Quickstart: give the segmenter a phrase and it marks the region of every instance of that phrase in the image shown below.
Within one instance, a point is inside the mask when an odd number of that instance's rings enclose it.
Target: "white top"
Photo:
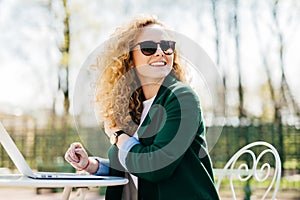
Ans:
[[[154,100],[156,96],[155,94],[155,96],[151,98],[144,101],[143,102],[143,107],[144,107],[142,112],[141,119],[140,123],[137,129],[138,130],[143,122],[146,116],[150,109],[151,105],[152,105]],[[138,140],[137,130],[133,136],[137,138]]]
[[[152,105],[154,100],[156,96],[155,94],[155,96],[147,100],[143,101],[143,109],[141,117],[141,120],[139,125],[137,129],[138,130],[143,122],[146,116],[150,109],[151,105]],[[133,180],[136,187],[137,189],[138,187],[137,177],[131,174],[130,174]],[[137,130],[133,136],[134,137],[138,139],[138,137]]]

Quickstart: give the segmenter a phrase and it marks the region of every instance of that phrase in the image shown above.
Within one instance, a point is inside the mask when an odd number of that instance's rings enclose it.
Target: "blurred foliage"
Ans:
[[[29,129],[25,127],[8,127],[4,125],[28,163],[33,169],[49,166],[62,166],[66,164],[70,165],[64,161],[64,154],[72,142],[81,142],[89,154],[89,155],[94,156],[106,157],[106,152],[109,147],[109,142],[107,137],[103,131],[95,128],[84,128],[74,129],[70,122],[63,117],[61,118],[53,119],[53,122],[42,128],[33,127]],[[12,169],[16,168],[1,145],[0,146],[0,167],[6,167]]]
[[[96,156],[105,157],[110,144],[106,135],[96,128],[82,128],[79,133],[70,126],[67,125],[62,127],[54,127],[47,129],[36,129],[34,134],[30,138],[24,134],[17,134],[16,130],[8,129],[8,130],[26,159],[32,168],[36,168],[37,165],[46,165],[50,163],[60,163],[65,162],[63,157],[67,149],[71,143],[77,141],[83,143],[90,155]],[[258,141],[265,141],[270,143],[276,148],[278,148],[279,143],[276,131],[272,124],[264,124],[266,125],[239,127],[233,127],[225,126],[217,142],[210,152],[213,162],[215,168],[222,168],[234,153],[242,147],[251,142]],[[279,155],[285,157],[284,167],[288,170],[296,170],[299,174],[300,166],[300,130],[290,126],[283,126],[284,136],[284,155]],[[0,148],[0,166],[3,167],[14,168],[13,164],[4,150],[2,146]],[[207,140],[209,141],[211,136],[207,134]],[[28,132],[24,129],[23,133]],[[267,157],[263,159],[271,159]]]
[[[210,152],[215,168],[222,168],[226,162],[230,159],[233,154],[245,145],[255,141],[264,141],[269,143],[273,145],[276,149],[283,148],[283,154],[280,154],[281,160],[285,160],[284,166],[286,170],[296,170],[299,174],[300,166],[300,130],[292,126],[283,126],[283,147],[279,146],[280,142],[276,128],[273,124],[265,124],[261,125],[251,125],[247,126],[231,127],[227,126],[223,127],[222,133],[219,138],[217,142]],[[209,142],[211,136],[207,134],[207,139]],[[263,159],[271,159],[267,157]]]

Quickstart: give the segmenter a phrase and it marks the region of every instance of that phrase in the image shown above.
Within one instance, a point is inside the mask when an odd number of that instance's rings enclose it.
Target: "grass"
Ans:
[[[253,178],[249,181],[250,185],[250,189],[245,187],[246,183],[247,182],[242,182],[238,180],[233,180],[233,184],[235,193],[237,198],[240,199],[260,199],[264,194],[266,190],[269,186],[271,182],[271,180],[267,179],[267,180],[263,182],[259,182],[255,180]],[[300,199],[300,177],[298,176],[297,180],[292,180],[288,178],[283,177],[280,181],[280,185],[279,190],[276,196],[277,199],[292,200],[296,199]],[[219,190],[221,198],[224,199],[232,199],[232,195],[230,187],[230,181],[227,177],[222,180],[221,186]],[[267,195],[267,199],[271,198],[273,189],[274,189],[274,184],[271,190]],[[247,196],[245,191],[247,191],[248,195]]]
[[[279,189],[282,190],[292,189],[299,190],[300,193],[300,176],[298,176],[298,179],[296,176],[296,180],[291,180],[290,178],[282,177],[280,181],[280,185]],[[251,178],[250,183],[251,188],[258,189],[265,189],[270,185],[272,180],[270,179],[268,179],[263,182],[259,182]],[[246,184],[246,182],[240,181],[236,179],[233,180],[233,184],[238,190],[239,188],[242,189]],[[223,178],[221,185],[221,189],[224,188],[230,188],[230,182],[229,178]],[[217,177],[215,181],[216,183],[217,181]]]
[[[300,167],[300,162],[296,159],[291,159],[284,162],[284,168],[287,169],[299,169]]]

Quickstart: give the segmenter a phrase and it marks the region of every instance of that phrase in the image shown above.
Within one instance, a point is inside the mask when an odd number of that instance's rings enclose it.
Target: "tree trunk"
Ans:
[[[219,69],[221,69],[220,58],[220,32],[219,28],[217,12],[218,0],[211,0],[212,8],[212,15],[214,24],[215,32],[215,42],[216,60],[216,64]],[[220,103],[218,108],[216,108],[215,114],[220,115],[224,115],[220,117],[226,117],[227,111],[226,92],[227,94],[226,85],[226,77],[225,70],[222,70],[222,79],[224,87],[224,88],[221,92],[221,89],[218,89],[218,95],[220,98]]]
[[[234,0],[234,22],[233,20],[234,26],[234,36],[236,52],[236,64],[238,72],[238,86],[239,104],[238,111],[239,119],[242,119],[247,116],[246,115],[244,107],[244,93],[242,83],[241,71],[240,52],[240,35],[239,30],[238,7],[238,0]]]
[[[64,114],[68,116],[70,104],[69,101],[69,59],[70,39],[70,28],[69,13],[68,9],[67,0],[62,0],[64,8],[65,13],[64,26],[64,43],[61,45],[60,50],[62,54],[62,59],[60,69],[61,67],[60,74],[60,88],[63,92],[64,96]]]

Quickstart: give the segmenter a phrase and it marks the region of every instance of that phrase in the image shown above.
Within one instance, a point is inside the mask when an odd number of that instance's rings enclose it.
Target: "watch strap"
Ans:
[[[115,137],[118,137],[122,134],[126,134],[123,130],[119,130],[114,133]]]

